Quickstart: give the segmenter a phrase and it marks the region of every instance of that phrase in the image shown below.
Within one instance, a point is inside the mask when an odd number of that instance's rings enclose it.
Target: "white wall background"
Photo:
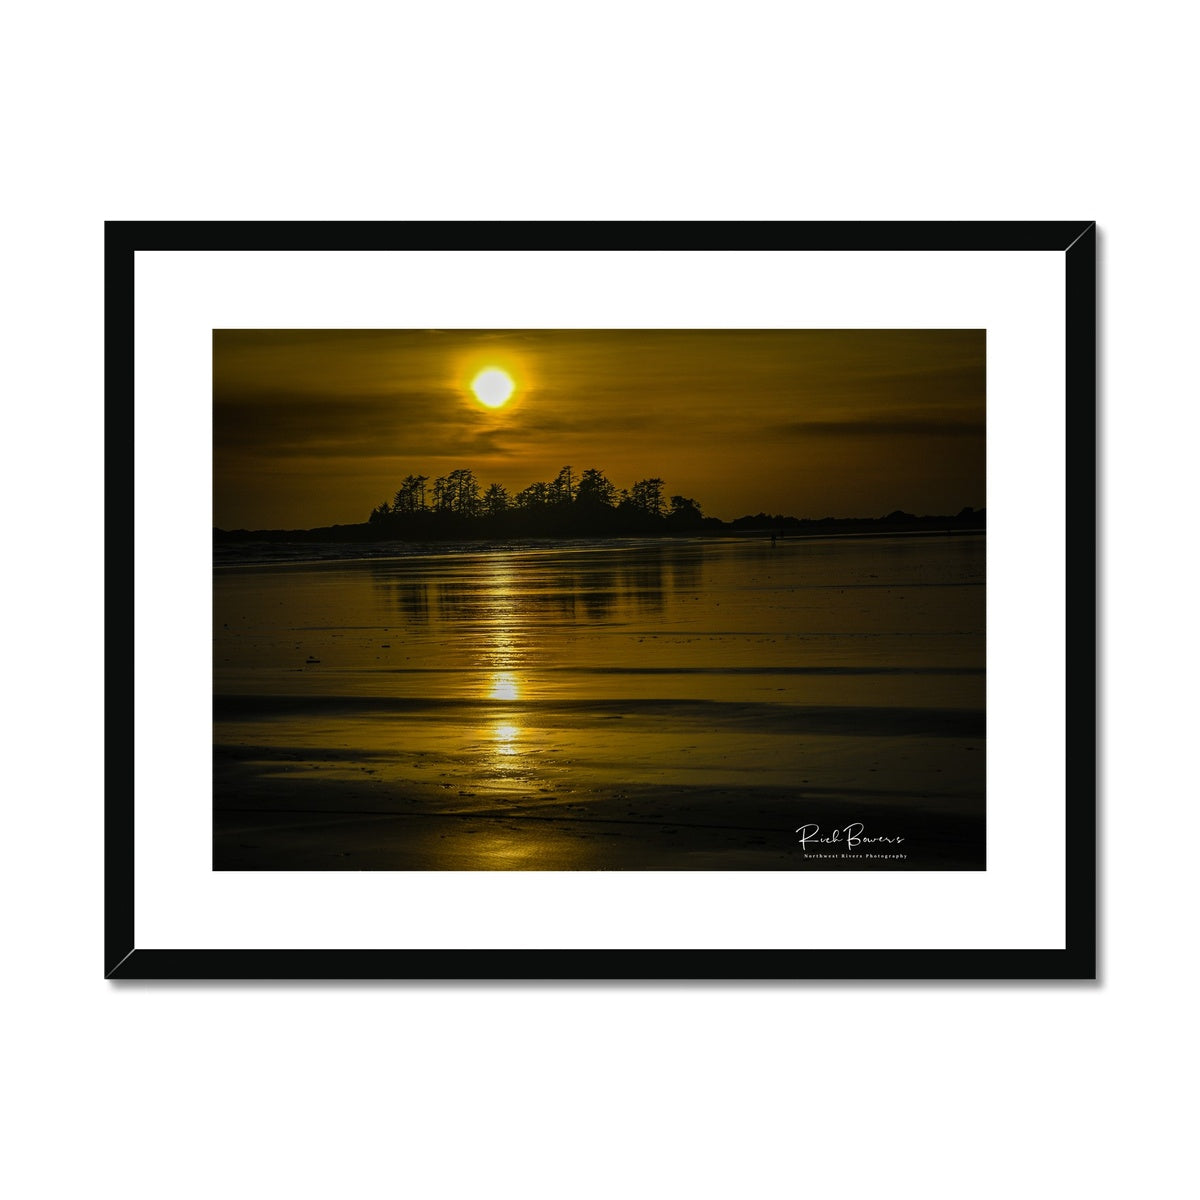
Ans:
[[[217,1],[201,7],[130,3],[24,6],[6,16],[0,88],[3,104],[5,425],[7,776],[4,825],[6,1177],[22,1197],[119,1192],[127,1196],[697,1196],[788,1192],[945,1197],[1177,1194],[1186,1187],[1195,972],[1189,915],[1199,841],[1194,812],[1191,545],[1196,255],[1190,154],[1193,65],[1179,5],[1150,2],[1120,23],[1083,3],[771,5],[476,3],[306,5]],[[101,625],[102,219],[565,218],[1098,219],[1101,223],[1104,536],[1104,979],[1099,985],[715,986],[110,985],[101,979]]]

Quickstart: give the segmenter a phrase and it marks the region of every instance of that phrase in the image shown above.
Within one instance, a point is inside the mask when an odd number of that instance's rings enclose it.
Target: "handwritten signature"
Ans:
[[[900,835],[881,835],[869,836],[864,833],[864,826],[862,822],[855,822],[841,828],[835,828],[826,834],[822,834],[819,825],[814,823],[804,825],[796,829],[802,849],[806,849],[810,843],[825,845],[839,844],[849,849],[861,846],[902,843],[905,839]]]

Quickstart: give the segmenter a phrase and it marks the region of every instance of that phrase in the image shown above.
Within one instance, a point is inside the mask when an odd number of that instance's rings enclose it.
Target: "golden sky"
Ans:
[[[620,489],[651,475],[665,479],[665,493],[698,499],[706,515],[729,519],[762,511],[802,517],[882,515],[898,508],[919,514],[954,514],[964,506],[985,507],[985,330],[539,330],[493,331],[215,330],[213,336],[214,414],[214,525],[223,528],[300,528],[361,521],[410,474],[443,475],[459,467],[472,468],[482,485],[497,481],[514,493],[570,464],[577,473],[596,466]],[[474,375],[489,365],[507,371],[516,385],[511,401],[496,410],[482,406],[469,389]]]

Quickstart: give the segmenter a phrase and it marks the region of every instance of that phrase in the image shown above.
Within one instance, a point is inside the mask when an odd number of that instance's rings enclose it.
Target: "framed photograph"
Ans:
[[[109,978],[1086,979],[1095,977],[1095,223],[110,223],[106,226],[108,720],[105,972]]]

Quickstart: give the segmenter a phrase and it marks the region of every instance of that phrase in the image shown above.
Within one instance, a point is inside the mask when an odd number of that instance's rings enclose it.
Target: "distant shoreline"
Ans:
[[[808,540],[838,537],[901,536],[930,536],[986,533],[986,512],[965,509],[957,515],[921,516],[897,512],[881,518],[837,518],[805,519],[759,515],[722,523],[708,518],[702,527],[683,530],[658,529],[644,532],[626,531],[608,533],[585,529],[536,534],[503,528],[493,529],[484,524],[446,526],[439,529],[405,531],[408,535],[370,523],[328,526],[306,529],[213,530],[213,544],[261,543],[433,543],[482,541],[496,538],[556,542],[634,538],[752,537],[782,540]]]
[[[595,553],[629,551],[638,546],[682,546],[686,544],[742,543],[789,557],[787,547],[790,543],[795,549],[837,541],[845,544],[873,540],[935,540],[952,537],[986,537],[986,529],[943,529],[791,534],[771,542],[769,531],[731,531],[719,534],[689,534],[593,537],[500,537],[430,541],[400,540],[292,540],[286,539],[217,541],[214,545],[213,569],[217,572],[262,569],[305,569],[373,565],[399,560],[427,560],[458,556],[477,556],[495,554]]]

